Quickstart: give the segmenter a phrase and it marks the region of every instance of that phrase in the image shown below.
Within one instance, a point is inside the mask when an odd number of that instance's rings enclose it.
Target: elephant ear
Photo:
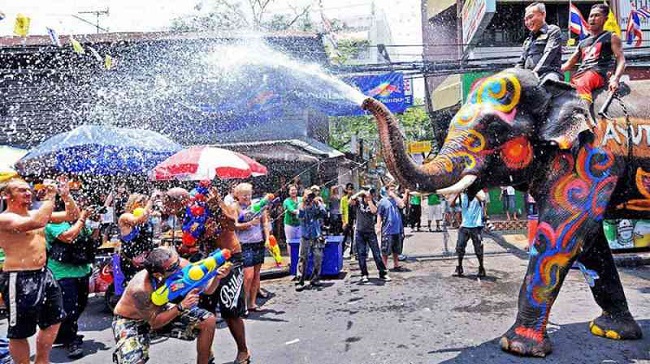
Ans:
[[[547,80],[541,85],[551,96],[546,113],[538,129],[539,135],[542,140],[556,143],[562,149],[570,149],[579,142],[580,135],[583,133],[591,133],[593,128],[590,115],[588,103],[580,98],[574,88],[568,83],[550,80]]]

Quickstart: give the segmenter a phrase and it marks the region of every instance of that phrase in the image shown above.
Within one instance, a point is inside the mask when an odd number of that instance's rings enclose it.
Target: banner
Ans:
[[[340,80],[328,77],[314,77],[310,78],[298,77],[291,71],[280,69],[270,69],[248,69],[246,76],[231,80],[225,79],[220,84],[218,89],[207,89],[202,85],[196,85],[195,89],[187,90],[199,110],[219,122],[212,126],[219,132],[228,132],[250,127],[281,118],[287,108],[312,109],[330,116],[356,116],[365,115],[365,112],[350,94],[356,88],[366,96],[375,98],[383,103],[394,113],[401,113],[414,104],[410,79],[405,80],[402,73],[394,72],[380,75],[351,77]]]
[[[366,76],[359,76],[343,79],[347,83],[360,90],[364,95],[375,98],[385,104],[392,113],[402,113],[409,107],[413,105],[413,97],[410,79],[404,79],[404,75],[399,72],[392,72],[387,74]],[[328,113],[328,115],[333,116],[363,115],[364,113],[358,106],[351,109],[344,109],[338,108]]]

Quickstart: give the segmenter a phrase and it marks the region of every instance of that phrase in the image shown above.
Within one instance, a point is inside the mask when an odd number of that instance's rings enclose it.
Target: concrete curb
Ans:
[[[616,265],[620,267],[636,267],[641,266],[650,265],[650,252],[643,252],[639,253],[625,253],[613,254],[614,260]]]
[[[283,266],[281,267],[276,267],[264,269],[260,271],[260,278],[261,280],[268,279],[272,279],[279,278],[290,275],[290,271],[289,266]]]

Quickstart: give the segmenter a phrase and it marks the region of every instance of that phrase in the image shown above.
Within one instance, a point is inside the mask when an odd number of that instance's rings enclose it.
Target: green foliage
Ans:
[[[368,48],[370,44],[370,41],[366,39],[345,39],[337,41],[338,51],[337,53],[332,49],[329,46],[327,50],[331,55],[331,60],[338,64],[345,64],[354,59],[358,57],[363,52],[367,52]]]
[[[294,13],[274,14],[268,20],[264,18],[267,14],[269,6],[278,0],[205,0],[198,3],[195,7],[198,13],[173,18],[170,26],[170,30],[183,32],[192,31],[198,32],[205,31],[252,29],[264,31],[278,31],[287,30],[314,31],[314,25],[311,20],[308,13],[310,6],[300,9],[293,9]]]
[[[349,151],[348,145],[353,135],[357,135],[357,140],[364,140],[365,145],[376,145],[379,140],[377,126],[373,116],[355,116],[351,117],[342,117],[330,118],[330,133],[329,144],[333,147],[342,151]],[[396,115],[400,122],[400,127],[407,141],[433,140],[433,131],[429,117],[423,107],[411,107],[402,114]],[[422,101],[415,103],[422,104]]]

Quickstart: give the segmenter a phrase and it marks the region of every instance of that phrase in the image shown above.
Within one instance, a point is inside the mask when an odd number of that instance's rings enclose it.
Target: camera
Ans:
[[[306,198],[306,202],[309,203],[313,202],[314,198],[315,200],[316,194],[313,192],[312,192],[308,194]]]
[[[105,214],[108,210],[107,206],[93,205],[88,207],[93,209],[93,215],[98,215]]]

